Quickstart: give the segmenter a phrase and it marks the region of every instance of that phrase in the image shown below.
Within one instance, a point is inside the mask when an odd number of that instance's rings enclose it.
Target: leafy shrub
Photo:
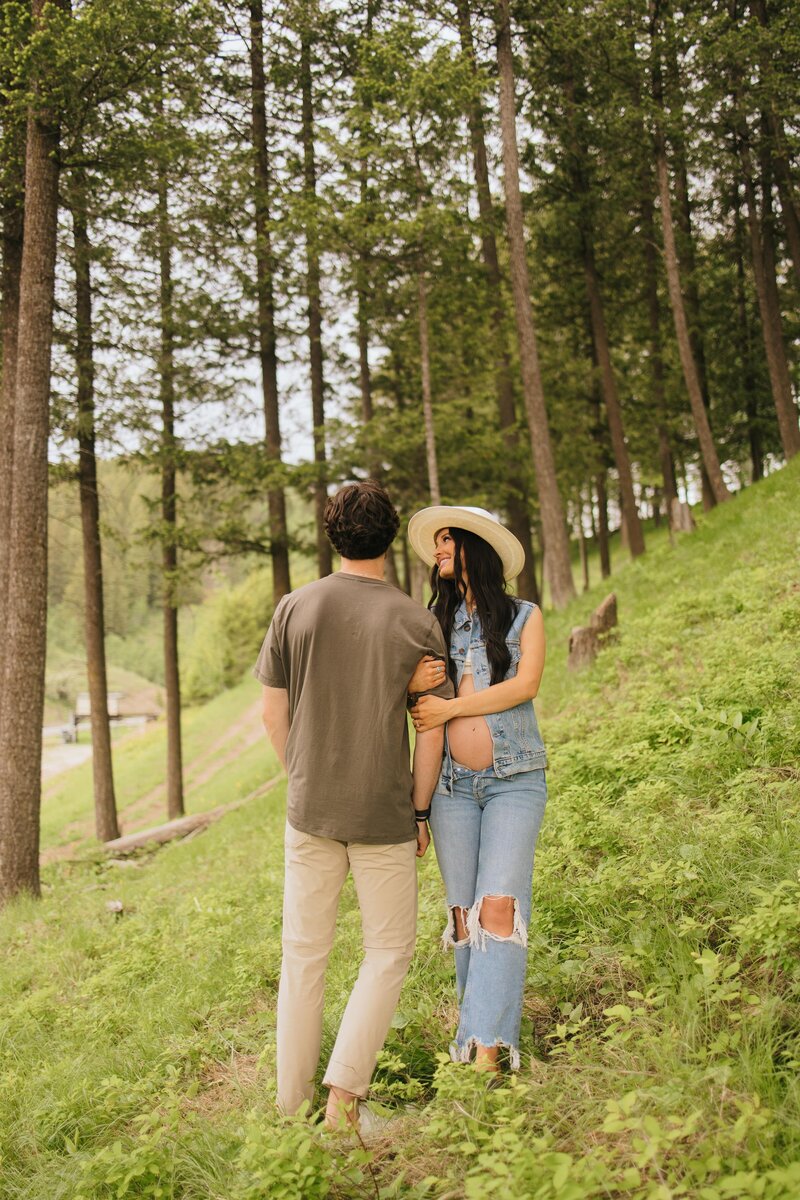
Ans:
[[[197,702],[211,698],[239,681],[245,670],[253,664],[269,624],[272,612],[272,588],[270,571],[261,568],[236,586],[221,589],[197,611],[194,630],[185,660],[184,686],[187,700]]]

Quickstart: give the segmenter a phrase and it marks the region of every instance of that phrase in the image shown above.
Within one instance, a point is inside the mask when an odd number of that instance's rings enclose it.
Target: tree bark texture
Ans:
[[[705,406],[691,344],[681,288],[680,275],[674,236],[668,169],[663,141],[657,150],[657,168],[662,215],[664,250],[669,292],[680,358],[701,453],[715,500],[719,503],[729,498],[729,493],[724,481]]]
[[[531,302],[530,284],[526,253],[516,134],[516,114],[509,0],[498,0],[496,12],[501,125],[507,224],[511,277],[524,393],[539,496],[542,526],[547,558],[547,570],[553,604],[558,608],[564,607],[576,594],[571,568],[568,537],[562,500],[559,490],[548,423]]]
[[[609,540],[608,509],[606,473],[604,470],[597,473],[595,477],[595,487],[598,509],[597,536],[602,578],[608,578],[611,573],[610,548]]]
[[[771,106],[765,113],[769,143],[769,153],[777,187],[786,238],[796,283],[800,288],[800,214],[790,167],[783,121]],[[749,7],[762,28],[768,28],[769,22],[766,0],[753,0]],[[762,69],[768,64],[762,64]]]
[[[94,388],[94,356],[92,312],[91,254],[86,207],[86,184],[80,172],[75,172],[72,209],[75,261],[77,394],[78,414],[79,484],[84,570],[84,620],[92,737],[92,762],[96,837],[103,842],[118,837],[119,832],[114,790],[105,647],[103,582],[95,435]]]
[[[663,351],[661,333],[661,306],[658,287],[658,252],[656,247],[654,206],[650,184],[651,172],[643,169],[640,206],[639,205],[644,257],[644,275],[649,331],[649,350],[648,363],[650,376],[652,409],[658,421],[658,447],[667,517],[671,511],[672,500],[677,498],[677,486],[672,452],[666,424],[666,402],[665,397]]]
[[[664,4],[665,11],[667,66],[671,130],[670,145],[676,200],[674,213],[679,267],[690,342],[706,411],[710,412],[711,403],[707,369],[700,297],[697,279],[697,268],[687,161],[684,113],[685,105],[675,42],[675,23],[671,3]],[[714,507],[716,500],[703,459],[700,463],[703,507],[707,511]]]
[[[48,468],[47,455],[58,198],[58,127],[54,117],[42,107],[39,82],[34,78],[34,93],[27,117],[25,161],[25,215],[20,276],[14,424],[13,477],[10,518],[5,663],[0,689],[0,904],[25,890],[38,896],[42,726],[44,701],[46,642]],[[34,0],[32,11],[34,27],[42,25],[46,0]]]
[[[431,502],[435,505],[441,504],[441,494],[439,482],[433,411],[430,367],[429,338],[427,307],[427,289],[424,275],[421,270],[418,274],[418,316],[421,370],[423,414],[424,421],[427,471]]]
[[[311,31],[304,25],[301,40],[300,72],[302,101],[302,131],[305,200],[308,207],[308,222],[306,231],[308,322],[314,457],[316,468],[314,491],[318,573],[321,578],[331,573],[333,565],[331,547],[324,530],[324,512],[327,499],[327,473],[324,422],[324,367],[323,362],[319,240],[318,236],[316,206],[316,172],[314,138],[314,118],[311,59]]]
[[[655,145],[656,171],[660,202],[665,263],[670,301],[681,363],[703,463],[715,501],[720,502],[728,499],[730,494],[724,482],[703,396],[701,384],[692,347],[682,289],[670,190],[669,171],[663,125],[663,89],[659,27],[659,0],[650,0],[652,45],[652,95],[656,111]]]
[[[0,380],[0,680],[3,674],[5,652],[8,599],[11,503],[12,499],[15,400],[16,384],[20,281],[23,241],[23,195],[21,185],[19,192],[7,198],[2,217],[2,307],[0,311],[0,335],[2,339],[2,376]]]
[[[613,452],[619,480],[622,517],[626,527],[628,548],[633,558],[645,552],[644,536],[635,498],[630,460],[626,444],[615,374],[611,358],[603,304],[600,289],[591,234],[584,230],[583,238],[584,271],[591,318],[593,340],[600,371],[600,377]]]
[[[754,482],[764,477],[763,439],[757,401],[753,352],[753,332],[747,308],[747,298],[745,264],[745,237],[741,215],[740,196],[737,188],[734,200],[734,224],[736,240],[736,297],[737,319],[743,366],[742,383],[748,427],[752,478]]]
[[[250,0],[251,124],[254,165],[256,283],[257,287],[259,346],[265,426],[265,448],[268,462],[277,468],[281,467],[281,444],[274,292],[274,258],[271,245],[270,208],[271,179],[267,132],[263,34],[263,0]],[[272,481],[267,492],[270,523],[270,548],[274,605],[291,590],[285,489]]]
[[[508,486],[504,500],[509,527],[524,548],[525,562],[516,584],[519,597],[539,604],[540,596],[535,571],[535,559],[531,533],[530,508],[527,483],[518,465],[520,451],[513,388],[512,366],[507,341],[506,320],[502,281],[494,227],[494,210],[490,187],[485,138],[484,113],[479,99],[476,94],[470,101],[467,113],[471,141],[474,173],[481,225],[481,247],[490,306],[490,318],[493,338],[495,394],[499,422],[510,465],[507,475]],[[472,32],[469,0],[456,0],[461,46],[475,81],[478,75]]]
[[[754,166],[748,143],[746,130],[742,130],[739,141],[747,219],[750,236],[752,262],[762,330],[773,401],[775,406],[783,452],[788,460],[800,451],[800,430],[784,343],[780,302],[776,277],[772,203],[770,174],[766,164],[762,162],[762,213],[760,221],[754,177]]]
[[[614,459],[618,474],[623,521],[626,527],[627,545],[633,558],[645,552],[644,537],[635,498],[630,460],[625,437],[615,371],[613,366],[594,246],[594,228],[591,189],[586,167],[588,148],[580,132],[578,107],[580,93],[567,67],[565,86],[565,98],[571,125],[571,170],[573,189],[577,203],[579,231],[594,353],[599,367],[600,380]]]
[[[161,342],[159,367],[162,420],[161,515],[162,523],[163,625],[167,734],[167,811],[170,818],[182,816],[184,809],[178,634],[177,577],[177,525],[175,403],[175,333],[173,299],[172,258],[173,241],[168,208],[168,184],[166,171],[162,166],[159,170],[158,201]]]

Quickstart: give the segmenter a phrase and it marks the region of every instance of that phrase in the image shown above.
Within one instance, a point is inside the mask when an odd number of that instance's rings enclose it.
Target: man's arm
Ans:
[[[437,728],[416,736],[413,760],[413,789],[412,794],[415,811],[423,812],[428,809],[441,770],[444,739],[444,728]],[[426,822],[417,822],[417,839],[418,845],[417,856],[423,856],[430,842],[430,834]]]
[[[263,685],[263,696],[262,720],[271,743],[282,765],[286,770],[286,759],[285,755],[290,726],[288,693],[285,688],[273,687]]]

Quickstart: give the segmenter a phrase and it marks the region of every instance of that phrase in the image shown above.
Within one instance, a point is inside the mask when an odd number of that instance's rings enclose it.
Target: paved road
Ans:
[[[44,744],[42,760],[42,779],[45,780],[82,763],[91,758],[92,748],[90,743],[68,744],[58,741]]]

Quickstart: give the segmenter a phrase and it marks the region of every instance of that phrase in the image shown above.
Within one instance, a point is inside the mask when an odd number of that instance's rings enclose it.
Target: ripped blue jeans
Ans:
[[[531,894],[535,847],[547,798],[545,770],[538,769],[503,778],[496,777],[493,768],[475,772],[454,762],[452,795],[437,790],[432,801],[431,827],[438,861],[445,885],[448,921],[443,938],[444,947],[454,946],[460,1015],[459,1026],[450,1054],[454,1061],[468,1061],[476,1045],[506,1048],[512,1070],[519,1068],[519,1038],[527,957],[527,930],[531,912]],[[507,897],[513,899],[513,928],[507,937],[483,928],[481,910],[485,897]],[[464,909],[466,937],[458,942],[454,909]]]

